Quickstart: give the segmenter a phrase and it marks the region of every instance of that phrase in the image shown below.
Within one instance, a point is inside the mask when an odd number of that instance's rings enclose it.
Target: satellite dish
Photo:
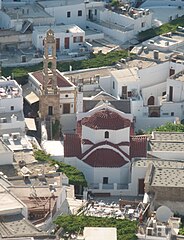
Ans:
[[[162,206],[158,208],[156,212],[156,217],[158,221],[163,222],[167,222],[172,215],[173,217],[173,214],[171,210],[166,206]]]

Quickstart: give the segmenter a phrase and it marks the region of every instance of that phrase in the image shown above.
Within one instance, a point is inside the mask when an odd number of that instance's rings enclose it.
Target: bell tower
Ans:
[[[50,29],[46,32],[46,36],[44,39],[44,45],[43,66],[42,74],[43,78],[42,89],[41,91],[39,109],[39,113],[41,120],[48,120],[53,122],[57,119],[58,120],[60,119],[59,98],[59,92],[57,84],[57,74],[56,67],[57,63],[56,58],[56,40],[54,36],[54,32]]]
[[[44,39],[44,47],[43,66],[43,88],[44,94],[48,94],[52,92],[57,93],[57,85],[56,66],[56,40],[54,36],[54,33],[51,29],[47,31],[46,36]]]

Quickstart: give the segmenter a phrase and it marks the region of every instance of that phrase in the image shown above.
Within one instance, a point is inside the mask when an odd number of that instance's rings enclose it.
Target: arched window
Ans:
[[[107,131],[105,131],[105,138],[109,138],[109,132]]]
[[[148,100],[147,105],[154,105],[155,100],[154,97],[155,96],[150,96]]]

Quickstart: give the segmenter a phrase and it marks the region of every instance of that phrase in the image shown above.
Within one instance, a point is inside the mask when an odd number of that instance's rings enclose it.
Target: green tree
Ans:
[[[137,222],[135,221],[131,221],[127,219],[121,220],[122,219],[108,218],[96,217],[80,215],[81,216],[71,215],[63,215],[58,217],[55,221],[55,222],[58,226],[63,228],[64,232],[68,232],[69,234],[76,233],[80,233],[83,231],[84,227],[116,227],[117,229],[117,236],[118,240],[135,240],[137,239],[136,235],[137,229]]]
[[[51,166],[54,166],[56,163],[59,167],[58,171],[61,172],[63,172],[69,179],[69,183],[74,185],[79,186],[85,187],[87,186],[87,182],[85,178],[83,173],[74,167],[69,165],[62,162],[59,162],[53,159],[52,159],[50,155],[45,153],[43,150],[38,150],[34,151],[34,156],[36,160],[44,162],[48,162]]]
[[[153,131],[168,132],[184,132],[184,125],[182,124],[176,124],[169,122],[164,125],[162,125],[154,129],[153,130]]]

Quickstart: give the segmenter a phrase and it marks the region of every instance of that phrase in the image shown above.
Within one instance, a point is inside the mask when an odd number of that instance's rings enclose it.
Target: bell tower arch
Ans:
[[[56,67],[57,63],[56,52],[56,40],[54,34],[54,32],[50,29],[46,32],[46,36],[44,39],[44,47],[43,64],[43,68],[42,72],[43,80],[39,106],[39,113],[41,120],[45,120],[51,122],[53,122],[60,119],[59,98],[59,90],[57,84],[57,72]]]
[[[55,93],[57,93],[57,85],[56,66],[56,40],[54,36],[54,33],[51,29],[47,31],[46,36],[44,39],[44,46],[43,65],[43,88],[44,94],[48,94],[53,91]]]

